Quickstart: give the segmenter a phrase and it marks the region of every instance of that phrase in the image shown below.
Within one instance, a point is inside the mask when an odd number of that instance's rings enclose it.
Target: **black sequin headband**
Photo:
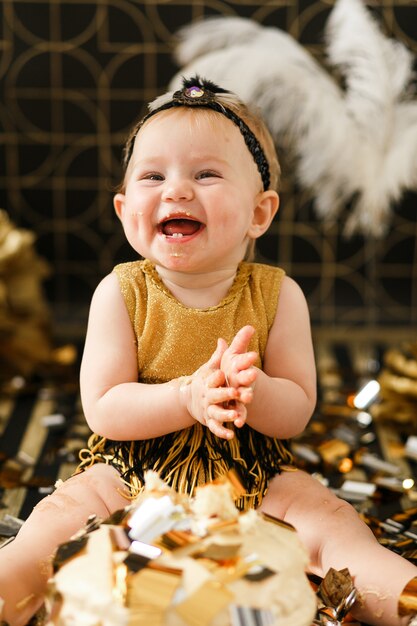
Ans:
[[[234,95],[228,91],[207,80],[201,79],[197,76],[190,79],[183,79],[183,88],[173,93],[162,96],[155,101],[149,113],[142,118],[127,142],[124,153],[123,164],[126,170],[133,151],[135,139],[142,125],[155,114],[167,109],[183,106],[208,108],[220,113],[228,118],[239,128],[248,149],[252,155],[262,179],[264,191],[269,189],[270,181],[269,165],[261,144],[246,123],[226,105],[220,102],[219,95],[226,100],[228,95]]]

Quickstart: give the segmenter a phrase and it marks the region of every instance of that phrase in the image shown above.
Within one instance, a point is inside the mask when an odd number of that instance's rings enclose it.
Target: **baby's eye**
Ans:
[[[196,175],[197,180],[209,178],[220,178],[220,174],[212,170],[205,170],[200,172]]]
[[[160,181],[164,180],[164,179],[163,175],[157,172],[150,172],[140,176],[141,181],[142,180]]]

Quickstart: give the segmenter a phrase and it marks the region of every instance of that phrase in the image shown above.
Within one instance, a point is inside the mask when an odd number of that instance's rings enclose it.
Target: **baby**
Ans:
[[[4,599],[3,618],[13,626],[24,624],[42,602],[46,581],[51,573],[51,555],[58,544],[67,540],[93,513],[102,518],[125,506],[142,488],[144,471],[152,469],[177,490],[192,495],[196,486],[236,468],[247,493],[236,503],[242,509],[255,507],[294,525],[309,552],[311,572],[322,576],[331,568],[348,568],[360,595],[352,610],[356,618],[380,626],[410,625],[414,613],[398,601],[403,589],[417,574],[416,566],[382,547],[349,504],[339,499],[310,475],[296,468],[286,440],[304,430],[316,403],[316,376],[307,304],[299,286],[280,269],[251,262],[254,241],[267,230],[280,205],[277,193],[279,166],[272,139],[262,121],[232,94],[207,81],[192,78],[176,93],[169,93],[153,102],[147,115],[135,125],[125,147],[125,176],[114,198],[114,206],[130,245],[144,259],[120,265],[99,284],[92,301],[81,371],[81,396],[86,419],[94,432],[77,473],[36,507],[16,538],[0,552],[0,594]]]

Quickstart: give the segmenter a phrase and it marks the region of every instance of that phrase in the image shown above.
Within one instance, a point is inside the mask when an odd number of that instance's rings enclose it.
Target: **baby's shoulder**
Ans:
[[[268,275],[285,275],[285,270],[279,266],[263,263],[256,263],[258,262],[249,264],[253,269],[252,271],[256,273]]]
[[[128,279],[136,276],[143,273],[145,264],[145,260],[137,260],[135,261],[125,262],[117,264],[113,269],[113,273],[120,278]]]
[[[285,269],[276,266],[260,263],[247,263],[247,270],[251,280],[255,284],[269,288],[274,285],[279,289],[286,275]]]

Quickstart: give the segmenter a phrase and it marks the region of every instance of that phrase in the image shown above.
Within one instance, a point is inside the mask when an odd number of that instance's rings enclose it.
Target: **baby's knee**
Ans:
[[[53,494],[43,499],[34,509],[44,511],[63,510],[79,506],[88,502],[92,503],[96,500],[102,500],[106,494],[114,492],[126,493],[126,489],[117,470],[111,466],[101,463],[92,466],[84,471],[58,483]]]
[[[118,485],[122,483],[121,477],[118,471],[112,466],[105,463],[97,463],[74,475],[64,483],[62,485],[78,483],[83,484],[92,484],[109,483]]]
[[[358,522],[362,523],[357,512],[351,504],[344,500],[338,497],[330,491],[319,504],[319,511],[322,510],[322,516],[325,523],[345,524],[344,523],[350,524],[353,522]]]
[[[329,514],[342,517],[349,516],[353,514],[357,515],[355,510],[350,503],[340,498],[334,494],[330,490],[328,496],[323,500],[323,504],[328,512]]]
[[[368,547],[376,541],[374,534],[367,524],[362,520],[359,514],[352,505],[333,494],[329,501],[325,506],[323,514],[321,518],[321,527],[324,535],[328,541],[344,542],[348,543],[354,536],[357,544],[363,540]]]
[[[129,499],[128,489],[117,470],[113,467],[104,463],[98,463],[73,476],[60,486],[57,491],[64,490],[70,493],[77,493],[85,491],[107,502],[108,500],[112,501],[116,499],[118,507],[122,507],[122,503],[118,499],[125,499],[123,506],[126,506],[126,499]]]
[[[325,500],[325,506],[328,516],[338,521],[346,521],[350,523],[352,520],[358,522],[362,523],[358,513],[352,505],[346,501],[338,497],[330,492],[329,500]]]

